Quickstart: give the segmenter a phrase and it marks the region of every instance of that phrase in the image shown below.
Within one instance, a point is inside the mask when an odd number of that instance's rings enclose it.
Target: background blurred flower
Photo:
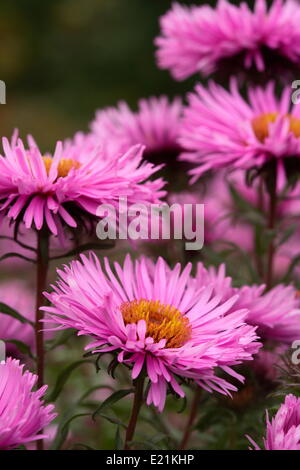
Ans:
[[[36,391],[32,391],[38,377],[28,371],[23,372],[23,366],[15,359],[8,358],[5,362],[0,363],[0,449],[4,450],[14,448],[31,441],[39,439],[46,436],[39,432],[53,420],[56,416],[53,412],[54,406],[50,405],[44,406],[43,402],[40,398],[44,395],[47,385]]]
[[[35,300],[34,293],[24,281],[12,280],[10,281],[5,281],[0,283],[0,303],[3,303],[15,310],[28,320],[34,321],[35,309]],[[32,348],[34,345],[34,330],[32,326],[26,323],[22,323],[18,320],[8,315],[2,313],[0,308],[0,340],[14,340],[21,341]],[[6,347],[9,355],[15,355],[17,352],[13,343],[7,343]]]
[[[214,83],[210,83],[207,90],[201,84],[197,85],[194,93],[189,94],[189,105],[185,110],[180,133],[180,142],[187,152],[182,153],[180,158],[191,162],[197,167],[190,171],[193,182],[210,169],[214,170],[230,166],[232,170],[242,168],[262,167],[265,163],[273,161],[282,163],[286,170],[294,163],[299,166],[300,148],[300,111],[297,105],[291,106],[291,92],[290,87],[285,88],[278,100],[275,95],[273,82],[269,82],[265,88],[249,88],[248,95],[248,102],[243,99],[238,90],[236,81],[232,79],[229,91]]]
[[[138,103],[138,110],[133,112],[125,102],[120,102],[116,108],[112,107],[97,111],[95,119],[91,124],[91,131],[96,140],[102,144],[105,152],[111,156],[123,153],[130,147],[136,144],[143,144],[145,147],[144,157],[148,160],[155,163],[167,163],[171,164],[177,157],[181,149],[177,141],[179,129],[179,124],[183,109],[183,106],[180,98],[176,98],[170,102],[166,96],[160,96],[147,99],[141,99]]]
[[[255,0],[253,12],[245,2],[237,6],[226,0],[219,0],[215,9],[208,5],[196,6],[188,6],[175,3],[170,10],[160,19],[161,36],[156,39],[158,65],[164,69],[169,69],[175,79],[182,80],[197,72],[206,76],[221,68],[233,72],[233,64],[238,72],[252,68],[260,72],[270,68],[274,72],[280,63],[285,64],[285,68],[300,64],[300,35],[298,26],[300,19],[300,8],[298,3],[292,0],[274,0],[268,11],[266,0]]]
[[[212,282],[215,287],[215,292],[223,295],[223,300],[230,298],[235,294],[239,296],[235,306],[241,309],[247,309],[246,321],[250,324],[258,327],[257,333],[264,339],[269,339],[288,344],[290,344],[295,340],[300,338],[300,302],[297,289],[293,286],[287,286],[279,284],[265,293],[265,284],[260,285],[233,287],[231,278],[226,275],[225,265],[222,265],[217,269],[213,267],[206,269],[202,263],[198,263],[196,277],[198,285],[211,285]]]

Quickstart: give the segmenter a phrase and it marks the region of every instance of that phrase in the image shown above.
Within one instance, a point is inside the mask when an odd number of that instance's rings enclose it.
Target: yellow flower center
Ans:
[[[157,301],[141,299],[125,302],[120,306],[125,325],[134,323],[137,324],[141,320],[145,320],[146,324],[146,337],[152,337],[156,343],[162,339],[166,339],[166,348],[180,348],[191,336],[191,327],[188,318],[181,314],[179,310],[172,306],[163,304]]]
[[[274,123],[279,115],[279,112],[273,112],[271,113],[265,113],[258,116],[252,120],[252,127],[255,134],[257,138],[260,142],[264,142],[265,138],[269,137],[269,124]],[[300,119],[297,118],[289,114],[285,115],[289,120],[290,125],[289,130],[293,133],[296,138],[300,137]]]
[[[57,167],[58,177],[66,177],[69,173],[72,168],[78,169],[81,165],[79,162],[72,159],[66,159],[62,158],[59,162]],[[47,174],[49,175],[50,170],[53,160],[51,157],[48,157],[44,156],[43,159]]]

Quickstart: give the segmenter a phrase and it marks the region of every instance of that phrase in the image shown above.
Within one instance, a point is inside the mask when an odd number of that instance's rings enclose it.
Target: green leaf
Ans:
[[[123,449],[123,442],[121,436],[120,430],[120,426],[117,426],[115,437],[115,446],[116,450],[120,450]]]
[[[98,450],[92,447],[87,445],[88,444],[79,443],[75,443],[73,446],[68,449],[69,450],[75,450],[79,448],[80,450],[80,448],[86,450]]]
[[[264,218],[262,214],[257,207],[256,207],[244,198],[232,184],[229,184],[229,188],[231,196],[236,207],[237,211],[242,219],[254,224],[263,225],[264,223]]]
[[[78,404],[83,404],[82,402],[92,393],[97,390],[102,389],[107,389],[113,391],[114,391],[113,387],[108,385],[98,385],[100,386],[96,386],[92,387],[84,393],[78,401]]]
[[[186,408],[187,404],[187,399],[185,395],[184,397],[180,398],[181,402],[182,402],[180,407],[178,411],[176,412],[180,414],[184,412]]]
[[[22,323],[26,323],[32,325],[30,326],[34,326],[34,323],[19,313],[14,309],[7,305],[7,304],[0,302],[0,312],[3,314],[8,315],[16,319]]]
[[[128,442],[129,446],[137,446],[141,449],[150,450],[161,450],[161,447],[159,447],[149,440],[147,440],[135,441],[137,440]]]
[[[120,390],[115,392],[106,399],[96,410],[93,414],[93,419],[95,419],[97,415],[99,415],[102,411],[116,403],[121,399],[126,396],[134,392],[134,389],[127,389],[123,390]]]
[[[74,335],[75,335],[76,331],[75,329],[66,329],[68,330],[64,330],[61,334],[57,335],[57,337],[52,340],[48,341],[46,341],[46,349],[47,351],[51,351],[55,349],[57,347],[61,345],[64,345],[68,340],[68,339]]]
[[[105,419],[111,423],[114,424],[118,425],[120,427],[124,427],[122,428],[127,429],[127,425],[121,421],[121,420],[114,416],[105,414],[105,413],[98,412],[97,415],[97,417],[100,417]],[[94,416],[93,414],[93,418],[94,420]]]
[[[35,264],[36,262],[36,260],[31,258],[29,258],[25,256],[18,253],[9,252],[4,255],[0,257],[0,262],[6,259],[14,257],[19,258],[21,259]]]
[[[67,435],[69,431],[70,424],[76,419],[80,418],[81,417],[90,416],[90,413],[79,413],[73,416],[68,420],[63,425],[61,429],[61,434],[63,435]]]
[[[51,447],[52,450],[60,450],[67,437],[69,432],[70,424],[76,419],[86,416],[90,416],[90,413],[79,413],[77,414],[72,416],[67,418],[67,419],[62,421],[57,431],[57,433]],[[69,413],[68,411],[67,415],[67,417]]]
[[[293,272],[296,267],[300,262],[300,254],[296,256],[295,256],[292,262],[291,262],[286,274],[285,275],[280,281],[284,283],[289,282],[290,278],[293,273]]]
[[[80,246],[64,254],[53,257],[51,257],[51,260],[55,260],[62,259],[68,257],[73,257],[82,253],[85,251],[94,250],[100,250],[112,248],[115,246],[115,242],[112,240],[104,240],[100,242],[102,243],[88,243]]]
[[[80,360],[73,363],[66,367],[59,375],[56,381],[56,383],[52,392],[49,396],[47,400],[47,401],[52,402],[53,402],[57,399],[61,392],[65,384],[74,370],[84,364],[88,364],[89,363],[95,365],[94,361],[83,359],[85,360]]]
[[[36,360],[35,356],[33,355],[29,346],[23,342],[19,340],[12,339],[9,339],[5,340],[5,343],[10,343],[14,344],[21,353],[27,355],[31,358],[35,360]]]
[[[284,231],[283,232],[277,244],[277,248],[278,247],[282,245],[288,241],[291,236],[295,233],[298,227],[296,226],[298,225],[291,225]]]

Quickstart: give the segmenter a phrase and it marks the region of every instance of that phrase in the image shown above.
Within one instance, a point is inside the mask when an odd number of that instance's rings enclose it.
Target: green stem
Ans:
[[[124,450],[130,450],[130,444],[129,444],[132,440],[135,432],[137,421],[138,416],[143,402],[143,394],[145,377],[142,372],[135,382],[135,390],[133,404],[130,418],[126,433],[125,441]]]
[[[49,234],[47,230],[48,229],[37,231],[37,259],[36,282],[36,306],[35,329],[37,364],[37,372],[38,378],[37,385],[38,389],[44,385],[44,334],[43,330],[44,326],[42,322],[43,318],[43,312],[39,309],[44,303],[44,298],[43,293],[46,287],[48,267],[49,263]],[[43,450],[43,440],[37,440],[37,450]]]

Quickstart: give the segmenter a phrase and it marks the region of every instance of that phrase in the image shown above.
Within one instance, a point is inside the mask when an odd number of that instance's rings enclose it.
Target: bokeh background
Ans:
[[[173,81],[168,72],[157,69],[155,62],[153,40],[159,31],[158,19],[173,3],[167,0],[1,0],[0,31],[0,79],[5,81],[7,88],[7,104],[0,107],[1,134],[10,136],[14,128],[19,127],[22,137],[31,132],[43,148],[52,150],[55,140],[73,135],[79,128],[85,131],[97,108],[115,104],[123,98],[134,108],[138,98],[165,93],[171,96],[182,94],[191,88],[194,80],[177,83]],[[181,3],[189,4],[193,2],[186,1]]]

